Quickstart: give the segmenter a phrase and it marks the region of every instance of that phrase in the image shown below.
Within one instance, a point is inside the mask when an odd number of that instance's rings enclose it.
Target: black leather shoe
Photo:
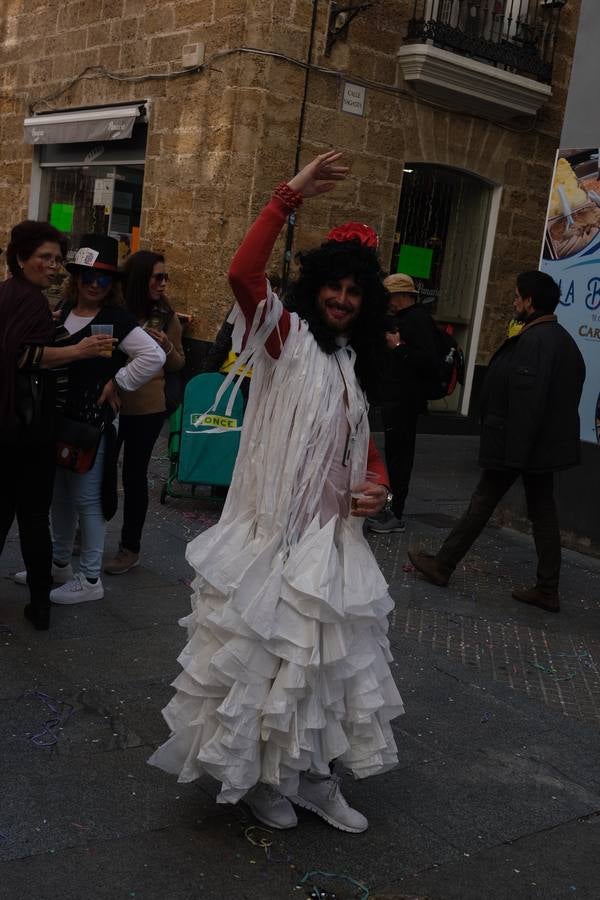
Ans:
[[[437,561],[436,557],[426,553],[413,550],[408,550],[408,557],[415,568],[430,582],[438,586],[446,586],[452,573],[444,567]]]
[[[523,603],[536,606],[548,612],[560,612],[559,595],[542,592],[538,587],[528,588],[514,589],[512,593],[513,598]]]
[[[33,627],[37,630],[48,630],[50,622],[50,607],[41,609],[33,607],[31,602],[24,607],[24,615],[26,619],[32,623]]]

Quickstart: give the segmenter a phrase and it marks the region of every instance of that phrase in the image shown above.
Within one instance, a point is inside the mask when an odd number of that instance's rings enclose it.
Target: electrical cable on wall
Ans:
[[[516,127],[484,115],[465,112],[449,104],[445,104],[420,97],[404,88],[390,85],[347,72],[303,61],[279,52],[260,48],[240,46],[215,52],[208,60],[197,66],[168,72],[133,75],[123,75],[101,66],[89,66],[53,93],[33,101],[29,105],[30,115],[36,114],[38,105],[44,104],[48,106],[82,80],[106,77],[111,80],[128,83],[168,80],[201,73],[207,69],[211,69],[216,61],[238,54],[249,54],[273,58],[306,70],[335,78],[339,80],[351,78],[354,83],[380,92],[401,97],[436,108],[489,122],[513,133],[529,133],[535,131],[553,136],[537,128],[538,116],[534,116],[531,123],[524,127]]]

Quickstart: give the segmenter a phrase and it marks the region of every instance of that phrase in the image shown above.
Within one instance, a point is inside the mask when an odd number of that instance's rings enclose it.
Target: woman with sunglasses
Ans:
[[[123,447],[123,462],[122,475],[124,495],[123,522],[119,549],[113,558],[105,564],[104,571],[112,575],[123,574],[138,565],[142,532],[148,508],[148,483],[147,474],[152,452],[167,414],[165,387],[167,374],[181,370],[185,361],[182,345],[182,328],[166,296],[168,277],[163,254],[142,250],[128,257],[124,269],[126,307],[142,328],[155,340],[166,356],[164,367],[141,388],[123,396],[119,424],[118,448]]]
[[[72,604],[103,598],[104,591],[100,576],[107,520],[116,512],[116,434],[112,421],[119,409],[122,397],[139,388],[161,371],[165,361],[165,354],[156,341],[146,333],[122,306],[122,296],[118,270],[118,243],[112,237],[95,235],[84,235],[73,260],[66,265],[70,275],[65,288],[66,304],[61,308],[60,324],[64,327],[56,342],[65,345],[76,345],[101,326],[111,330],[114,349],[101,358],[75,362],[68,366],[60,403],[65,418],[105,428],[93,466],[83,475],[61,467],[57,469],[52,509],[54,578],[60,583],[50,594],[53,603]],[[74,575],[70,565],[77,518],[81,529],[80,571]]]

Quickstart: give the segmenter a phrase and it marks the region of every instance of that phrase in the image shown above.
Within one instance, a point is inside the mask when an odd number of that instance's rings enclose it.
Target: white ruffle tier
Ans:
[[[391,675],[387,614],[393,609],[387,587],[356,519],[332,519],[322,528],[316,518],[284,561],[279,532],[267,540],[238,519],[228,524],[223,521],[188,545],[187,558],[198,574],[193,584],[192,613],[179,623],[188,628],[189,641],[178,659],[183,669],[173,684],[177,692],[163,712],[172,734],[149,761],[187,783],[206,771],[222,784],[218,802],[236,802],[259,781],[274,785],[287,794],[295,793],[299,773],[310,768],[323,771],[331,760],[338,759],[360,779],[395,766],[398,754],[389,721],[404,712],[401,698]]]

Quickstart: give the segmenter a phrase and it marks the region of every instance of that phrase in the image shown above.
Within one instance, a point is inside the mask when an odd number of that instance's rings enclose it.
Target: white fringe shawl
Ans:
[[[224,524],[256,512],[256,530],[272,536],[273,528],[281,532],[284,553],[301,538],[302,534],[318,514],[323,489],[333,457],[337,420],[341,406],[345,405],[351,437],[350,484],[361,483],[365,477],[369,434],[366,400],[354,373],[355,352],[350,348],[341,348],[333,354],[326,354],[319,347],[305,322],[292,312],[289,333],[276,360],[270,356],[265,346],[266,339],[277,327],[284,306],[269,287],[267,297],[258,307],[246,347],[218,393],[213,409],[233,382],[234,387],[229,398],[226,416],[230,413],[241,379],[237,372],[251,364],[253,373],[240,446],[231,486],[221,519]]]

